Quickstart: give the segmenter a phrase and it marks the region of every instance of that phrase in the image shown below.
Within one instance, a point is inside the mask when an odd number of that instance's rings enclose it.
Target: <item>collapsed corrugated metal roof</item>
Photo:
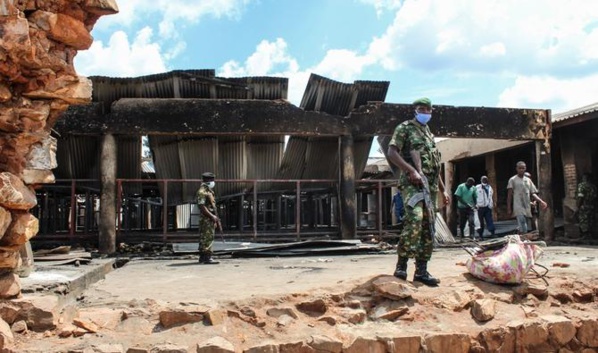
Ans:
[[[338,139],[334,137],[311,138],[291,137],[284,152],[284,136],[219,136],[153,135],[148,138],[153,157],[154,170],[158,179],[200,179],[203,172],[214,171],[219,179],[338,179]],[[182,98],[278,100],[287,98],[289,79],[278,77],[253,77],[227,78],[215,77],[215,70],[178,70],[165,73],[132,78],[90,77],[93,83],[93,102],[102,102],[107,112],[113,102],[122,98]],[[347,116],[351,110],[370,101],[384,101],[390,82],[356,81],[351,84],[338,82],[316,75],[311,75],[301,105],[306,110],[314,110],[336,115]],[[68,179],[75,178],[99,179],[99,138],[69,136],[59,140],[59,166],[56,177]],[[117,136],[119,165],[118,178],[140,179],[142,171],[140,137]],[[192,202],[198,185],[172,182],[168,184],[168,204]],[[372,140],[367,137],[356,137],[354,142],[356,175],[360,176],[366,164]],[[220,196],[235,194],[253,189],[250,183],[224,183],[219,185],[218,192]],[[290,185],[274,185],[262,183],[257,187],[261,191],[276,188],[288,188]],[[163,195],[164,185],[159,185]],[[130,189],[134,193],[141,191]]]
[[[302,99],[300,107],[304,109],[323,112],[334,115],[346,116],[354,109],[369,102],[385,100],[389,85],[389,81],[356,81],[352,84],[338,82],[312,73]],[[337,137],[316,137],[308,138],[292,136],[289,140],[279,174],[279,178],[316,179],[337,179],[339,173],[338,164],[339,150]],[[361,176],[366,165],[373,138],[361,138],[357,137],[354,142],[354,152],[355,174],[357,178]]]

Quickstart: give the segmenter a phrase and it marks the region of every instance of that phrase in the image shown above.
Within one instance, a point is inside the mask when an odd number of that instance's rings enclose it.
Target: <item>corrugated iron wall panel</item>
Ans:
[[[93,136],[67,136],[57,140],[57,151],[56,156],[58,165],[54,172],[56,179],[100,179],[99,171],[100,151],[100,138]]]
[[[178,146],[178,152],[181,169],[181,174],[183,179],[201,179],[201,175],[205,172],[216,172],[218,164],[218,140],[215,138],[202,138],[200,139],[188,139],[179,141]],[[183,202],[194,202],[196,192],[201,183],[188,183],[182,184]]]
[[[338,138],[334,137],[327,137],[323,138],[315,138],[311,140],[306,151],[306,157],[305,168],[302,179],[338,179],[339,174],[338,143]],[[331,186],[328,184],[317,183],[313,183],[305,186],[305,187],[316,188],[326,187]]]
[[[182,179],[179,157],[178,140],[177,136],[159,136],[149,136],[150,147],[154,157],[154,165],[157,179]],[[181,183],[172,183],[168,185],[168,205],[174,205],[182,203],[182,187]],[[164,198],[164,191],[163,184],[159,183],[160,193]]]
[[[117,178],[133,179],[137,179],[141,178],[141,138],[138,136],[116,136],[117,150]],[[138,194],[142,194],[142,186],[138,183],[126,183],[123,187],[123,192],[127,195]]]
[[[246,146],[244,138],[240,137],[223,137],[218,139],[218,166],[217,179],[247,179]],[[248,185],[241,183],[220,183],[216,190],[218,195],[227,195],[239,193],[248,188]]]
[[[304,137],[299,137],[291,136],[287,144],[278,174],[278,179],[301,179],[305,166],[305,159],[308,143],[308,139]]]
[[[275,179],[277,175],[282,159],[284,147],[284,136],[277,136],[273,137],[247,137],[247,179]],[[259,183],[258,190],[263,191],[270,190],[274,185],[270,183]]]
[[[357,138],[354,142],[354,155],[355,177],[356,179],[360,179],[362,176],[364,171],[367,164],[370,151],[372,145],[373,137],[363,138],[365,139]]]

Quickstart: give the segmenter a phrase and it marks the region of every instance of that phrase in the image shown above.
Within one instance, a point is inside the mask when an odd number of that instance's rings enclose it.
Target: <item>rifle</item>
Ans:
[[[421,184],[422,191],[414,195],[408,200],[407,205],[414,207],[423,200],[426,209],[428,213],[431,240],[436,244],[435,233],[435,224],[434,205],[431,197],[428,179],[422,171],[422,165],[420,152],[412,150],[410,154],[416,170],[420,175],[422,180],[422,186]]]

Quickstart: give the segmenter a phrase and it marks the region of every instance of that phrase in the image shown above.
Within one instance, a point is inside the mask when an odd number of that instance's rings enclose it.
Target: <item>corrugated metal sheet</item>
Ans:
[[[300,106],[304,109],[324,112],[329,114],[346,116],[354,109],[371,101],[384,101],[389,87],[389,81],[356,81],[352,84],[338,82],[312,73],[309,80]],[[300,137],[290,137],[279,175],[307,179],[338,179],[338,139],[329,137],[313,138],[307,139]],[[354,144],[354,153],[355,173],[356,177],[360,177],[366,165],[373,138],[363,138],[356,137]],[[305,147],[298,147],[305,143]],[[316,153],[309,153],[312,151],[319,151]]]
[[[216,172],[217,169],[219,153],[218,148],[218,140],[215,138],[200,138],[194,139],[179,140],[178,144],[178,154],[180,165],[181,175],[183,179],[201,179],[201,175],[205,172]],[[185,202],[194,202],[196,192],[201,183],[183,183],[182,188],[183,193],[182,198]],[[169,163],[175,163],[173,160]]]
[[[276,178],[281,163],[284,150],[284,136],[274,136],[272,137],[249,137],[246,139],[247,149],[247,179],[272,179]],[[277,186],[270,183],[262,183],[258,186],[258,190],[269,190]]]
[[[220,137],[218,143],[218,166],[217,179],[247,179],[246,148],[245,139],[241,137]],[[249,188],[249,185],[241,183],[220,183],[217,192],[220,195],[228,195],[238,193]]]
[[[564,112],[552,115],[552,122],[558,122],[566,120],[582,115],[592,113],[598,111],[598,102],[592,104],[571,110]]]
[[[155,170],[156,170],[156,179],[181,179],[182,175],[180,167],[178,142],[178,138],[175,136],[159,136],[149,136],[150,147],[153,153]],[[168,185],[168,205],[174,205],[182,203],[182,185],[179,183],[173,183]],[[160,193],[164,198],[164,191],[163,184],[159,183]]]
[[[116,136],[117,150],[117,178],[133,179],[137,179],[141,178],[141,138],[138,136]],[[142,190],[142,186],[138,183],[125,183],[123,186],[123,192],[129,195],[134,194],[141,194]]]
[[[54,172],[56,179],[100,179],[99,169],[100,151],[100,137],[80,136],[67,136],[58,140],[57,151],[56,156],[58,165]]]

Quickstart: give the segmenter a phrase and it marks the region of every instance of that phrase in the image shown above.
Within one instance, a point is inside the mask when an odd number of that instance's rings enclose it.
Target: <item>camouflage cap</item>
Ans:
[[[204,180],[209,179],[214,179],[215,177],[214,173],[210,172],[206,172],[202,174],[202,177]]]
[[[421,97],[423,98],[416,99],[413,103],[413,105],[424,105],[429,107],[432,108],[432,104],[430,99],[426,97]]]

